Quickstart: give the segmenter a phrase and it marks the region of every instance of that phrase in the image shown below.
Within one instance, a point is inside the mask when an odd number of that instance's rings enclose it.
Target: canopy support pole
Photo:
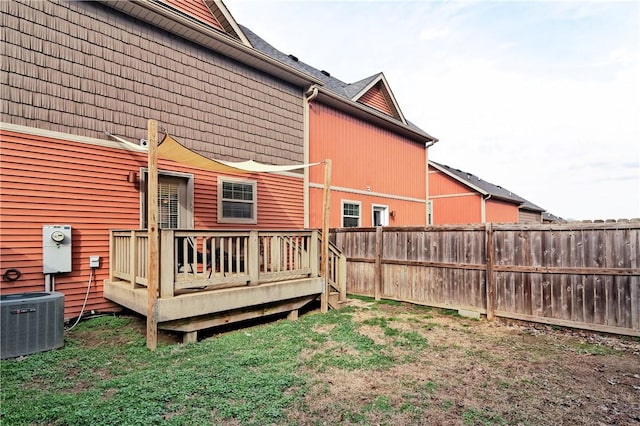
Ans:
[[[324,280],[324,290],[321,296],[321,312],[324,313],[328,312],[328,306],[330,287],[328,279],[329,230],[330,208],[330,189],[331,183],[332,159],[326,159],[325,161],[324,187],[323,192],[323,207],[321,256],[320,273]]]
[[[153,351],[157,348],[158,332],[157,321],[158,313],[159,269],[159,241],[158,218],[158,158],[157,154],[158,142],[158,128],[157,121],[149,119],[148,122],[148,173],[147,206],[148,218],[147,216],[148,250],[147,263],[148,267],[147,282],[147,330],[146,341],[147,347]]]

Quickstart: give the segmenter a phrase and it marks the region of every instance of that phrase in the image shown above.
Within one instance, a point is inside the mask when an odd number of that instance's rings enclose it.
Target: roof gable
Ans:
[[[201,23],[205,24],[230,36],[238,40],[247,46],[251,47],[250,43],[221,0],[160,0],[161,2]]]
[[[379,73],[356,82],[348,84],[336,78],[326,71],[320,70],[305,63],[292,54],[285,54],[274,47],[245,26],[239,25],[255,49],[275,59],[304,72],[318,79],[322,82],[321,92],[325,90],[346,103],[352,103],[357,108],[367,114],[373,113],[378,114],[386,120],[402,127],[407,128],[430,141],[438,140],[425,132],[416,125],[405,119],[399,108],[383,74]],[[384,84],[388,98],[385,98],[389,105],[393,104],[392,115],[363,102],[357,102],[366,92],[380,82]]]
[[[239,24],[235,20],[224,4],[222,0],[204,0],[204,2],[227,33],[228,34],[240,40],[244,44],[252,48],[250,41],[243,32]]]
[[[354,87],[363,86],[351,98],[351,100],[362,103],[370,107],[374,108],[391,116],[407,124],[405,119],[383,73],[378,74],[353,84]],[[364,81],[367,83],[363,85]]]

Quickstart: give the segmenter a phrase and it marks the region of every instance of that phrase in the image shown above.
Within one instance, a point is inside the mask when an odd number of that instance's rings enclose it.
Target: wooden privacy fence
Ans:
[[[411,228],[353,228],[332,230],[332,240],[347,257],[347,293],[385,298],[438,307],[472,311],[484,314],[491,320],[494,316],[636,336],[640,336],[640,220],[609,223],[525,224],[497,224]]]

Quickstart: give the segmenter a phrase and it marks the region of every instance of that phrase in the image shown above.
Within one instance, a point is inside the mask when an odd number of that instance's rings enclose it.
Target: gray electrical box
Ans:
[[[43,225],[43,274],[72,272],[71,262],[72,258],[72,230],[70,225]]]

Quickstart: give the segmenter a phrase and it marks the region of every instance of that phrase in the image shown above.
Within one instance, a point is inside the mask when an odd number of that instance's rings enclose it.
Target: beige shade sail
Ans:
[[[189,149],[184,146],[167,134],[160,143],[158,149],[158,157],[161,158],[174,161],[198,168],[217,172],[234,173],[284,172],[309,167],[320,163],[290,165],[269,165],[260,163],[250,160],[239,162],[233,162],[211,159]]]

